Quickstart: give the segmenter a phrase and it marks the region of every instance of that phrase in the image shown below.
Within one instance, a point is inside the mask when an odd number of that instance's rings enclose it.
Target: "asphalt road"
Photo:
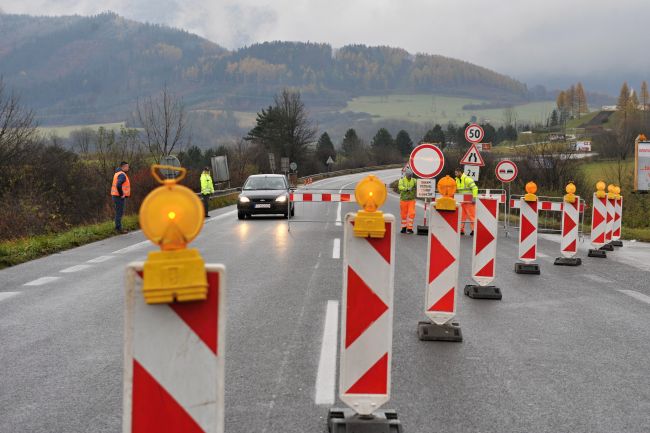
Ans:
[[[462,343],[420,342],[416,332],[417,321],[423,320],[426,236],[397,234],[393,359],[393,395],[386,407],[396,409],[407,433],[458,432],[501,432],[642,433],[650,431],[650,245],[628,243],[604,260],[588,258],[582,245],[583,266],[576,268],[552,266],[560,248],[555,236],[540,237],[541,276],[516,275],[513,270],[517,250],[514,236],[499,235],[496,283],[504,293],[503,301],[481,301],[459,296],[458,317],[466,340]],[[299,205],[288,232],[286,220],[273,218],[238,221],[233,207],[215,212],[194,244],[208,262],[225,264],[228,271],[226,365],[226,430],[231,433],[272,432],[326,432],[326,415],[334,395],[335,371],[330,357],[338,347],[338,315],[342,272],[340,240],[343,228],[335,222],[357,205],[320,203]],[[137,231],[0,271],[0,432],[117,432],[121,430],[124,269],[128,261],[143,260],[152,248]],[[312,188],[349,189],[364,175],[352,175],[315,183]],[[462,238],[461,287],[470,282],[471,237]],[[399,217],[398,199],[391,194],[383,210]],[[398,170],[378,173],[386,182],[398,178]],[[422,220],[422,208],[418,208],[417,222]]]

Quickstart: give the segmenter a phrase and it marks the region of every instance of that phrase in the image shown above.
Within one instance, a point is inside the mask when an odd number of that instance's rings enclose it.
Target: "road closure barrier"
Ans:
[[[580,197],[574,194],[576,190],[574,183],[569,183],[566,188],[567,193],[564,197],[564,201],[562,204],[562,214],[561,235],[560,250],[563,257],[556,258],[554,265],[575,266],[581,265],[581,259],[576,257],[578,246],[578,235],[580,223]]]
[[[225,319],[224,297],[225,289],[225,271],[222,265],[206,265],[208,287],[207,298],[203,301],[163,304],[146,304],[142,289],[143,263],[132,263],[127,268],[126,300],[124,346],[123,411],[123,433],[158,433],[162,432],[215,433],[224,433],[224,377]]]
[[[380,432],[401,432],[401,425],[394,410],[378,410],[390,399],[391,383],[393,308],[395,261],[395,219],[393,215],[383,213],[377,210],[386,198],[386,188],[373,175],[360,182],[357,188],[359,200],[364,210],[346,215],[344,221],[344,242],[339,387],[339,397],[350,409],[331,408],[328,415],[328,430],[333,433],[382,431]],[[365,186],[372,190],[358,191]],[[380,202],[373,201],[380,196]]]
[[[614,214],[613,229],[612,236],[612,240],[611,244],[614,246],[620,247],[624,246],[621,240],[622,220],[622,216],[623,198],[620,194],[620,187],[616,187],[616,194]]]
[[[332,189],[316,188],[303,187],[294,191],[289,194],[289,205],[293,210],[287,220],[289,231],[293,223],[333,223],[337,226],[342,226],[343,217],[346,213],[351,212],[357,209],[354,189],[350,188]]]
[[[495,278],[498,225],[499,201],[494,198],[483,198],[479,196],[476,202],[476,227],[473,241],[472,258],[472,278],[478,284],[474,285],[466,285],[464,289],[464,293],[471,298],[482,299],[493,299],[498,300],[502,299],[502,294],[500,289],[490,284]]]
[[[605,183],[601,181],[596,184],[597,191],[593,193],[593,198],[591,230],[591,244],[594,248],[589,250],[588,255],[589,257],[606,258],[606,251],[602,248],[606,242],[605,234],[607,229],[607,197],[605,191]]]

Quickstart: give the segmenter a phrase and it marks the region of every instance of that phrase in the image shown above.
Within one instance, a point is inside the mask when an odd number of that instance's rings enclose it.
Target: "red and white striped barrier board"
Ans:
[[[563,202],[545,201],[538,201],[538,207],[539,211],[556,211],[561,212],[564,206]],[[520,200],[510,199],[510,209],[520,209]],[[584,206],[585,208],[584,202],[581,201],[579,205],[579,212],[582,213],[584,212]]]
[[[500,203],[506,203],[506,194],[497,194],[489,193],[487,194],[478,194],[478,197],[483,198],[495,199]],[[455,201],[461,203],[467,203],[472,202],[473,196],[472,194],[455,194],[454,197]],[[443,197],[439,194],[436,194],[436,198],[440,198]]]
[[[606,203],[606,210],[605,233],[605,243],[608,243],[612,241],[613,225],[615,214],[615,204],[616,200],[612,198],[607,198]]]
[[[432,322],[438,325],[442,325],[453,319],[456,313],[456,292],[458,284],[460,240],[459,230],[461,213],[457,207],[455,211],[436,210],[435,206],[431,206],[429,218],[429,230],[427,266],[427,284],[425,302],[425,313]]]
[[[385,213],[386,231],[384,238],[368,238],[354,237],[353,226],[356,214],[350,213],[345,217],[344,234],[343,288],[342,302],[339,392],[341,400],[357,413],[363,415],[370,415],[390,399],[391,379],[393,303],[395,257],[395,217]]]
[[[563,209],[562,220],[561,245],[561,253],[563,257],[570,258],[576,255],[577,251],[577,246],[579,222],[579,208],[580,198],[576,196],[576,200],[572,203],[564,203]]]
[[[356,202],[354,194],[346,193],[290,193],[290,201],[297,202]]]
[[[145,303],[141,288],[142,263],[131,263],[127,269],[124,363],[123,433],[150,433],[173,432],[198,433],[224,433],[224,377],[225,317],[224,312],[225,268],[220,265],[206,265],[209,287],[207,300],[194,302],[150,305]]]
[[[520,213],[519,248],[519,259],[526,263],[530,263],[536,260],[537,256],[538,209],[538,201],[526,202],[522,196],[519,203]]]
[[[485,286],[491,283],[495,277],[495,264],[497,244],[498,216],[498,208],[499,204],[496,199],[480,198],[477,200],[476,213],[476,230],[473,242],[472,269],[472,277],[476,283],[481,286]]]
[[[615,209],[613,225],[612,236],[612,240],[618,241],[621,237],[622,221],[622,197],[615,200]]]
[[[592,224],[591,225],[591,242],[594,247],[602,247],[605,243],[606,222],[607,212],[607,198],[598,198],[594,192],[593,199]]]

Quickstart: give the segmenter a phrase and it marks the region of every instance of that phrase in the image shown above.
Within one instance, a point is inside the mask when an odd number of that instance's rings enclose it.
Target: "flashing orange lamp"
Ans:
[[[457,204],[454,195],[456,191],[456,181],[447,175],[439,181],[438,180],[437,187],[439,192],[442,196],[441,198],[437,198],[435,202],[435,207],[437,210],[454,211],[457,209]]]
[[[605,182],[599,180],[596,184],[596,191],[595,193],[597,198],[605,198],[606,194],[605,190],[606,186]]]
[[[144,265],[143,282],[143,292],[145,301],[149,304],[195,301],[207,299],[208,285],[204,262],[197,249],[186,249],[187,245],[200,233],[204,222],[204,208],[196,194],[186,187],[178,184],[187,174],[186,168],[178,167],[153,165],[150,170],[154,178],[162,185],[150,192],[142,203],[139,214],[140,225],[146,237],[161,248],[161,251],[150,252]],[[157,172],[162,169],[180,171],[180,176],[174,179],[162,179]]]
[[[576,188],[576,187],[573,182],[570,181],[567,185],[565,189],[567,193],[564,197],[564,201],[568,203],[575,203],[576,199],[576,194],[575,196]]]
[[[615,186],[615,191],[614,191],[616,195],[616,199],[620,199],[621,197],[621,190],[620,186]]]
[[[535,182],[529,181],[525,186],[526,193],[524,196],[524,201],[529,202],[533,202],[537,201],[537,196],[534,194],[537,192],[538,188]]]
[[[607,192],[607,195],[608,199],[616,199],[615,185],[611,184],[607,187],[608,194]]]
[[[355,189],[355,196],[356,200],[363,209],[357,212],[353,231],[355,237],[360,237],[383,238],[386,232],[384,216],[382,212],[378,210],[385,201],[387,196],[386,186],[375,175],[369,175],[358,183]]]

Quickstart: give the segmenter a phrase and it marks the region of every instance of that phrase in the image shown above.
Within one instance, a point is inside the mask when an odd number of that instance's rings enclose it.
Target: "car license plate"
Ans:
[[[271,204],[269,203],[265,204],[255,204],[255,208],[271,208]]]

